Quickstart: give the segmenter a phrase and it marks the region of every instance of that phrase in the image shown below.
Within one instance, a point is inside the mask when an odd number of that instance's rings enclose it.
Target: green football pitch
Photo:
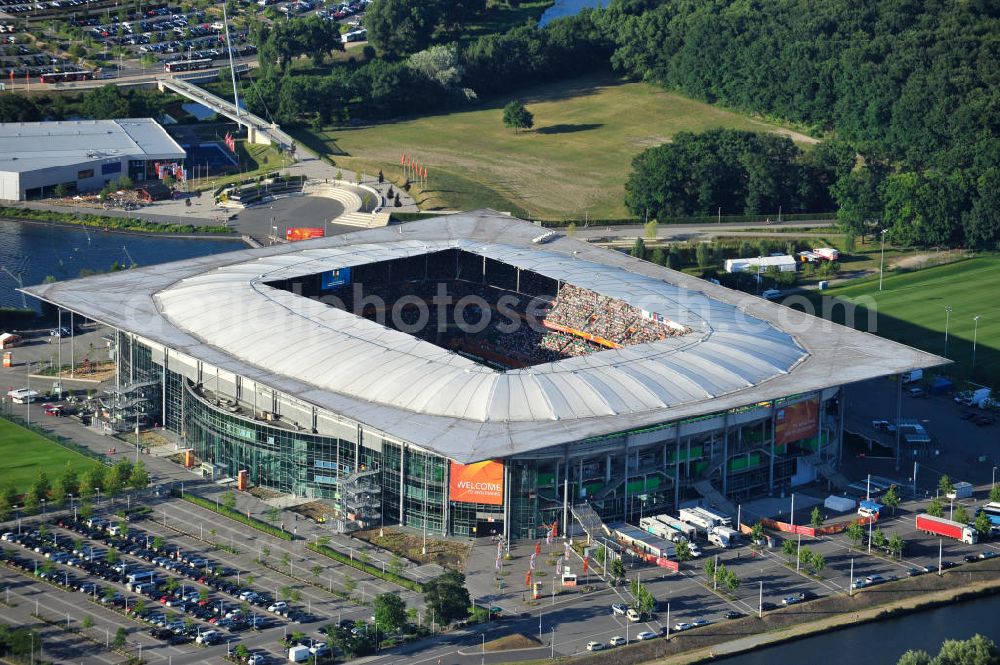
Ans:
[[[96,462],[80,454],[63,447],[42,436],[4,419],[0,420],[0,486],[11,484],[20,492],[25,492],[41,471],[45,471],[53,484],[61,476],[68,462],[76,468],[78,473],[82,473]]]
[[[865,311],[855,313],[855,327],[940,355],[945,355],[955,363],[948,372],[960,378],[969,378],[996,387],[1000,375],[1000,256],[991,255],[905,273],[885,275],[880,293],[878,276],[825,291],[827,295],[855,299]],[[868,330],[868,309],[874,309],[877,313],[875,329]],[[945,326],[948,330],[947,351],[945,347]],[[973,343],[975,339],[975,365],[973,369]],[[980,317],[977,330],[976,316]],[[844,322],[841,315],[837,322]]]

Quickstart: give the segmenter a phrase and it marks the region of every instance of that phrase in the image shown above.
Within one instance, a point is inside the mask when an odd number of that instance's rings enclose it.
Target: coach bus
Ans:
[[[92,80],[94,76],[93,72],[87,71],[76,71],[74,72],[54,72],[41,74],[40,79],[41,83],[60,83],[74,81]]]
[[[213,65],[213,60],[209,58],[207,59],[178,60],[164,63],[164,72],[175,72],[199,70],[211,68]]]
[[[981,512],[985,513],[989,520],[993,529],[1000,529],[1000,503],[996,502],[991,502],[984,505],[980,510]]]

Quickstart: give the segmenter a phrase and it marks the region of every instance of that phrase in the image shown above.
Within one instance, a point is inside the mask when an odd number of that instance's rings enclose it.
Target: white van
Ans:
[[[11,390],[6,394],[14,403],[23,404],[34,402],[39,398],[40,394],[36,391],[31,390],[24,388],[26,389],[19,389]]]

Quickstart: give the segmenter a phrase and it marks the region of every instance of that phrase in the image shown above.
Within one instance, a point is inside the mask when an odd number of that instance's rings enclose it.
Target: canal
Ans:
[[[211,239],[160,237],[106,232],[91,229],[0,220],[0,307],[32,307],[39,310],[38,302],[17,292],[18,280],[25,286],[41,283],[49,274],[60,281],[78,277],[83,269],[104,273],[116,262],[125,266],[135,264],[141,266],[185,259],[244,248],[244,244],[237,238],[227,239]]]
[[[1000,595],[983,598],[827,633],[772,647],[762,648],[745,654],[716,660],[727,665],[772,665],[784,663],[806,663],[813,662],[832,665],[894,665],[905,651],[912,649],[921,649],[935,656],[944,641],[950,639],[967,639],[978,633],[1000,643]]]

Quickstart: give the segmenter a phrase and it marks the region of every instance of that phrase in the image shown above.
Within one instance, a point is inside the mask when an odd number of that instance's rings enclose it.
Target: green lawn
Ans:
[[[947,355],[955,364],[947,371],[960,378],[969,378],[995,387],[1000,386],[1000,307],[996,304],[1000,291],[1000,256],[990,255],[910,272],[894,274],[887,273],[880,294],[877,276],[828,290],[826,295],[853,298],[865,297],[872,299],[877,307],[877,334],[940,355],[945,355],[944,334],[946,322],[946,305],[951,307]],[[978,328],[975,372],[971,371],[974,329],[974,318],[981,315]],[[869,317],[864,313],[856,315],[856,327],[865,329]]]
[[[11,483],[21,492],[25,492],[38,475],[39,471],[45,471],[54,484],[62,474],[68,461],[72,464],[80,474],[94,465],[95,461],[61,446],[48,439],[4,419],[0,419],[0,459],[4,460],[0,468],[0,487]]]
[[[534,130],[516,135],[502,126],[502,108],[509,99],[501,99],[469,111],[440,114],[363,127],[334,128],[318,134],[302,128],[296,137],[307,146],[332,155],[339,165],[372,173],[381,168],[389,178],[400,177],[400,153],[412,155],[429,169],[428,191],[416,193],[423,209],[464,209],[490,207],[543,219],[627,217],[623,202],[624,186],[634,156],[645,148],[661,144],[680,131],[702,131],[718,127],[784,132],[788,130],[664,91],[646,83],[626,83],[608,73],[525,89],[517,95],[534,115]],[[807,136],[795,135],[796,140],[810,142]]]

